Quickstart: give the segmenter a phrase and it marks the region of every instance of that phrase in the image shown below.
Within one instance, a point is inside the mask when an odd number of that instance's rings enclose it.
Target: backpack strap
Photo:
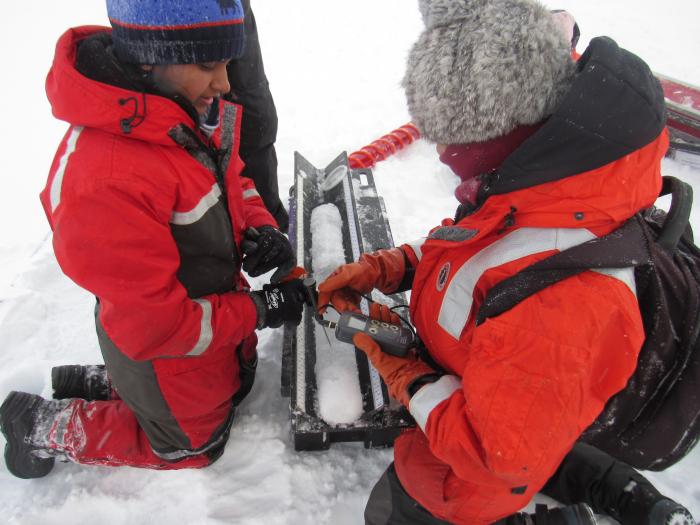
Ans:
[[[664,222],[662,230],[656,242],[671,254],[676,248],[680,239],[687,230],[690,231],[688,227],[693,198],[693,191],[690,185],[674,177],[664,176],[662,190],[660,195],[664,195],[671,194],[672,198],[671,206]],[[690,242],[692,242],[692,230]]]
[[[532,264],[514,275],[503,280],[491,288],[477,313],[476,324],[481,324],[488,318],[497,316],[512,308],[528,297],[560,281],[591,269],[622,268],[646,264],[650,263],[650,255],[640,221],[644,219],[635,214],[618,229],[605,236],[572,247]]]
[[[652,264],[648,243],[653,241],[648,235],[645,220],[639,212],[625,222],[621,227],[606,235],[567,249],[535,263],[499,283],[491,288],[476,315],[476,325],[483,323],[486,319],[497,316],[509,310],[530,296],[562,280],[591,269],[622,268],[642,266]],[[673,177],[663,177],[663,186],[661,195],[672,194],[672,204],[659,234],[657,242],[670,252],[674,251],[682,235],[688,229],[690,210],[692,203],[692,188],[687,184]]]

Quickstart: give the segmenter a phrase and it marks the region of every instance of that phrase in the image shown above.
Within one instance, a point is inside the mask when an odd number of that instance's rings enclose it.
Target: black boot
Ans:
[[[7,441],[5,448],[5,460],[8,470],[17,477],[25,479],[39,478],[47,475],[53,469],[55,458],[48,456],[48,449],[31,444],[30,439],[37,425],[43,421],[45,413],[44,405],[52,403],[36,395],[13,391],[7,397],[0,408],[0,429],[5,436]]]
[[[110,400],[111,384],[108,374],[104,365],[65,365],[52,368],[51,375],[54,399],[61,399],[78,398],[90,401]]]
[[[577,443],[545,486],[541,492],[563,503],[587,502],[596,513],[610,515],[622,525],[695,525],[695,522],[687,509],[660,493],[650,481],[630,466],[589,445]]]
[[[537,504],[535,514],[519,513],[508,517],[494,525],[595,525],[598,523],[592,510],[587,504],[583,503],[557,508],[549,508],[545,505]]]

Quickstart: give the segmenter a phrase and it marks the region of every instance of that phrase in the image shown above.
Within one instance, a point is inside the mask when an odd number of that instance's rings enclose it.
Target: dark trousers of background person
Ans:
[[[611,516],[624,525],[635,525],[646,523],[651,507],[663,497],[649,481],[630,466],[589,445],[578,442],[540,492],[564,504],[588,503],[596,513]],[[436,518],[405,492],[397,476],[392,462],[373,489],[365,510],[365,525],[450,525],[445,521]],[[508,522],[504,519],[493,525],[502,525]]]
[[[228,74],[232,92],[223,98],[243,106],[240,151],[240,155],[246,166],[241,175],[252,179],[267,208],[276,220],[281,230],[286,232],[288,228],[288,215],[280,199],[277,176],[277,160],[274,144],[276,139],[278,122],[276,110],[264,69],[255,20],[250,4],[250,0],[243,0],[246,42],[244,55],[240,59],[231,61],[228,68]]]

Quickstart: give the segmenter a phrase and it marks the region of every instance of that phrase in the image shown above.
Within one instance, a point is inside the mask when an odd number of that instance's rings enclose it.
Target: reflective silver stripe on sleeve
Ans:
[[[202,314],[200,332],[199,338],[193,349],[185,355],[192,356],[196,356],[202,354],[207,349],[211,342],[213,337],[213,332],[211,323],[212,309],[211,303],[205,299],[194,299],[195,303],[199,304],[202,310]]]
[[[635,297],[637,296],[636,283],[634,270],[633,266],[628,268],[620,268],[598,269],[591,269],[591,270],[614,278],[624,283],[630,290]]]
[[[475,285],[484,272],[491,268],[534,254],[554,249],[563,250],[595,238],[594,234],[586,229],[546,228],[521,228],[496,241],[473,256],[459,268],[450,282],[444,295],[437,323],[455,339],[459,339],[468,319],[471,310]]]
[[[256,189],[248,189],[243,192],[243,199],[245,200],[256,197],[260,197],[260,195]]]
[[[421,246],[426,242],[426,237],[423,237],[406,243],[413,251],[417,259],[420,261],[422,257],[422,253]]]
[[[59,164],[51,184],[50,194],[51,212],[55,211],[60,202],[62,185],[69,158],[76,148],[77,141],[84,128],[80,126],[73,127],[69,136],[66,142],[66,150],[59,160]]]
[[[428,384],[419,389],[409,402],[409,411],[422,430],[425,431],[428,418],[433,409],[440,403],[448,398],[457,390],[461,388],[461,381],[457,376],[451,375],[444,375],[437,381]]]
[[[173,212],[170,222],[171,224],[180,225],[184,225],[193,224],[203,217],[208,210],[218,203],[218,200],[221,195],[221,190],[218,184],[216,182],[210,190],[199,202],[192,210],[185,212]]]

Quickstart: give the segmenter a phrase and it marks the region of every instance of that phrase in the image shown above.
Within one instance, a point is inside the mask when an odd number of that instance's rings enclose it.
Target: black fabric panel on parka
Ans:
[[[635,55],[621,48],[609,37],[594,38],[578,63],[578,70],[571,89],[557,110],[540,129],[507,158],[498,170],[489,180],[487,194],[501,194],[557,180],[598,168],[625,156],[650,143],[664,130],[666,119],[666,112],[662,88],[646,64]]]

